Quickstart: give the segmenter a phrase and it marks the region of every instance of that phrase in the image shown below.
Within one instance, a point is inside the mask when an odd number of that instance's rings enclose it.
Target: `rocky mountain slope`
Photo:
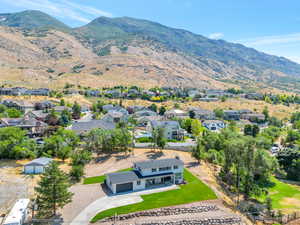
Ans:
[[[109,18],[101,17],[96,19],[84,26],[72,29],[48,15],[38,11],[26,11],[21,13],[11,14],[0,14],[0,82],[7,85],[38,86],[48,86],[54,88],[62,87],[67,83],[71,83],[84,86],[99,87],[117,85],[138,85],[147,87],[154,86],[190,86],[206,88],[225,88],[232,87],[253,88],[264,90],[277,90],[300,91],[300,65],[284,58],[265,54],[238,44],[229,43],[221,40],[213,40],[184,30],[171,28],[153,22],[125,17],[119,18]]]

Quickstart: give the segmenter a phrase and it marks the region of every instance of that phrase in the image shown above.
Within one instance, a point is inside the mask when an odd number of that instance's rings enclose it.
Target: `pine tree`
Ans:
[[[38,211],[38,215],[45,218],[55,216],[58,209],[63,207],[71,201],[73,193],[69,192],[68,189],[70,185],[67,175],[59,169],[57,162],[52,162],[45,170],[44,174],[42,175],[37,187],[35,189],[37,195]]]

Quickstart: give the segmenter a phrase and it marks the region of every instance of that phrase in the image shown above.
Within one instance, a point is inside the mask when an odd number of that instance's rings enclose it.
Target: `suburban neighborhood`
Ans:
[[[135,0],[86,1],[80,0],[0,0],[0,225],[300,225],[300,48],[299,17],[300,1],[266,1],[158,0],[147,1]]]
[[[255,140],[265,158],[263,163],[271,163],[268,171],[260,174],[266,178],[276,171],[275,158],[287,164],[288,157],[287,153],[294,151],[297,136],[298,122],[300,117],[298,112],[293,113],[288,121],[271,116],[267,106],[261,111],[254,111],[250,108],[238,109],[228,108],[222,109],[217,107],[213,110],[196,106],[185,106],[181,100],[173,100],[173,105],[166,106],[147,99],[148,105],[123,105],[128,95],[99,96],[90,103],[68,102],[69,95],[65,94],[58,98],[50,97],[51,90],[47,93],[43,93],[41,101],[31,101],[31,96],[23,97],[24,92],[12,97],[8,96],[1,101],[1,127],[0,138],[5,144],[5,138],[11,140],[11,144],[7,143],[1,154],[5,160],[1,163],[3,182],[8,186],[0,191],[7,197],[0,199],[3,206],[3,224],[11,224],[12,217],[25,223],[43,223],[43,215],[53,215],[49,207],[43,209],[38,196],[48,195],[47,176],[69,176],[61,179],[64,207],[55,209],[54,216],[46,216],[48,223],[75,224],[84,219],[80,224],[94,222],[108,224],[112,221],[122,224],[134,222],[142,225],[148,218],[152,221],[165,220],[167,216],[172,221],[172,214],[164,213],[154,219],[150,215],[157,215],[156,207],[169,211],[176,210],[182,212],[180,220],[185,221],[185,207],[192,207],[195,218],[204,218],[212,224],[249,224],[254,221],[291,221],[290,211],[280,217],[270,217],[267,208],[262,214],[249,213],[248,207],[254,207],[253,202],[246,200],[242,193],[237,195],[235,186],[226,180],[235,174],[230,172],[230,176],[222,176],[224,169],[233,166],[234,158],[228,151],[237,151],[242,146],[246,146]],[[209,96],[232,98],[232,94],[225,94],[221,91],[208,91]],[[161,192],[160,203],[154,207],[151,202],[147,202],[146,197],[158,196]],[[299,178],[286,166],[286,175],[275,176]],[[271,198],[256,204],[257,210],[263,209]],[[172,192],[178,192],[179,197],[168,199]],[[227,204],[244,208],[228,209]],[[197,99],[184,99],[191,103],[199,102]],[[19,190],[19,197],[14,196],[15,188]],[[136,211],[145,211],[144,216],[136,214]],[[203,213],[211,211],[211,216],[206,217]],[[136,209],[125,205],[136,204]],[[9,162],[16,159],[15,166]],[[10,171],[15,171],[12,180]],[[276,209],[271,208],[272,214],[276,213]],[[232,141],[227,143],[228,134]],[[82,96],[78,93],[70,97]],[[195,98],[196,90],[191,92]],[[22,211],[13,217],[16,211]],[[21,205],[18,201],[26,202]]]

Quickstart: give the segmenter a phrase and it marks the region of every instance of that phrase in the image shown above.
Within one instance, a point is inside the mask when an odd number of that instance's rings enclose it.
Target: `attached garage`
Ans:
[[[131,182],[127,183],[121,184],[116,184],[116,193],[126,192],[133,191],[133,183]]]
[[[52,159],[51,158],[41,157],[42,158],[38,158],[28,163],[24,166],[24,173],[27,174],[38,174],[43,173],[46,167],[47,166],[51,163]]]
[[[106,177],[106,184],[112,192],[113,194],[125,192],[135,191],[135,189],[137,182],[139,179],[135,172],[133,171],[126,171],[122,172],[107,174]]]

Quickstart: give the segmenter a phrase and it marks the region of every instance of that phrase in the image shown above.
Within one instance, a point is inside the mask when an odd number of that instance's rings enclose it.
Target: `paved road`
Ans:
[[[178,188],[175,184],[171,186],[165,187],[148,190],[126,194],[110,196],[107,196],[100,198],[89,205],[84,209],[82,210],[80,214],[76,216],[74,220],[69,224],[71,225],[88,225],[90,220],[98,213],[100,212],[108,209],[126,205],[142,202],[143,200],[140,196],[144,194],[148,194],[152,193],[165,191]]]

